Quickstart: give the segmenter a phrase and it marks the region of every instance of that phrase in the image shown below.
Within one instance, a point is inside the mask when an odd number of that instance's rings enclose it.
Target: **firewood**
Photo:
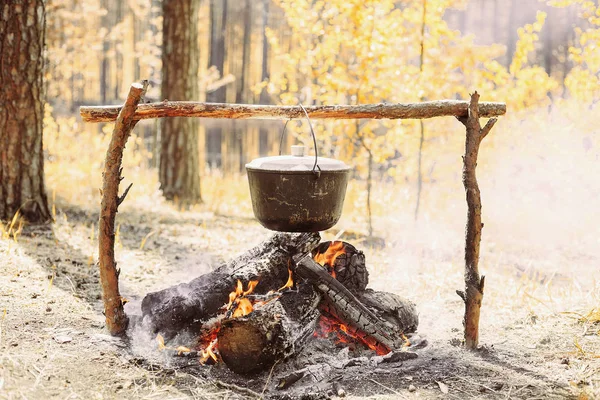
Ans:
[[[418,318],[414,304],[394,294],[382,292],[375,292],[369,289],[354,296],[320,266],[307,255],[305,260],[301,261],[300,271],[296,277],[298,292],[291,291],[284,294],[277,300],[257,308],[246,316],[223,321],[217,335],[219,351],[224,362],[235,372],[244,374],[263,370],[301,350],[306,340],[315,330],[315,323],[322,313],[329,314],[345,325],[348,333],[364,342],[380,354],[384,354],[393,349],[400,349],[404,343],[403,333],[415,332],[418,322]],[[318,269],[325,275],[308,273],[304,270],[306,264],[312,264],[312,268]]]
[[[245,374],[261,371],[301,350],[306,341],[315,331],[316,323],[324,313],[343,323],[346,333],[358,339],[381,354],[401,348],[404,342],[403,333],[413,332],[419,322],[414,304],[393,294],[363,290],[367,280],[363,254],[347,243],[347,252],[339,260],[330,258],[330,271],[313,260],[312,255],[320,239],[318,233],[277,233],[273,237],[213,271],[186,283],[171,287],[159,292],[147,294],[142,303],[142,310],[145,321],[156,332],[160,332],[167,340],[185,330],[201,335],[200,342],[209,337],[211,342],[216,344],[222,360],[234,372]],[[353,288],[353,293],[329,273],[340,276]],[[292,272],[294,287],[289,290],[288,282]],[[258,281],[252,292],[249,282]],[[230,293],[235,291],[238,297],[230,298]]]
[[[396,329],[398,333],[406,334],[415,332],[419,322],[417,309],[415,304],[409,300],[397,295],[393,293],[379,291],[375,291],[371,289],[366,289],[365,291],[357,294],[358,300],[377,315],[381,319],[387,322]]]
[[[217,268],[216,270],[198,277],[188,283],[179,284],[160,291],[147,294],[142,301],[142,312],[144,321],[153,332],[159,332],[168,340],[184,329],[198,332],[203,322],[216,316],[227,302],[229,294],[235,287],[238,280],[246,283],[251,280],[259,281],[254,293],[261,294],[284,285],[288,278],[288,269],[291,264],[293,255],[311,251],[318,243],[320,238],[318,233],[277,233],[261,244]]]
[[[297,274],[310,281],[318,292],[322,294],[327,312],[339,320],[348,324],[356,332],[363,332],[367,337],[375,340],[374,346],[378,348],[383,346],[387,351],[402,347],[403,342],[402,337],[398,335],[398,331],[394,326],[379,318],[375,313],[363,305],[357,297],[338,281],[328,274],[325,268],[315,262],[310,254],[294,256]]]
[[[235,372],[243,374],[264,370],[276,362],[297,353],[302,347],[308,337],[311,337],[320,314],[317,306],[321,298],[310,286],[305,284],[297,291],[289,291],[281,295],[278,299],[257,307],[247,316],[224,320],[217,335],[219,352],[226,365]]]
[[[344,251],[336,257],[332,266],[329,262],[325,265],[331,274],[348,289],[354,293],[361,292],[365,290],[368,284],[369,275],[366,266],[365,254],[349,243],[342,241],[328,241],[320,244],[313,250],[312,254],[313,258],[319,254],[324,255],[331,251],[331,248],[336,248]]]

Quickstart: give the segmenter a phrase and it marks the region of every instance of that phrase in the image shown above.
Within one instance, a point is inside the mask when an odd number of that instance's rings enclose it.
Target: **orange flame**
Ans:
[[[344,243],[340,241],[335,241],[331,242],[325,253],[319,253],[315,254],[314,259],[316,262],[323,266],[328,266],[331,274],[336,279],[336,272],[335,274],[334,264],[337,257],[345,253]]]
[[[288,272],[289,274],[287,282],[286,281],[285,285],[278,289],[278,291],[281,291],[287,288],[292,288],[294,284],[292,270],[288,268]]]
[[[258,281],[257,280],[253,280],[248,282],[248,289],[242,293],[242,296],[245,296],[249,294],[253,293],[254,290],[258,283]]]
[[[229,302],[227,306],[227,310],[231,310],[234,306],[233,316],[234,318],[244,316],[250,314],[253,310],[253,303],[249,299],[245,297],[253,292],[259,282],[256,280],[249,281],[247,289],[244,291],[242,282],[238,279],[235,291],[231,292],[229,295]]]
[[[402,346],[403,348],[410,347],[411,345],[411,343],[408,337],[403,333],[401,333],[401,336],[404,341],[404,342]]]
[[[215,347],[217,343],[217,339],[215,337],[215,339],[211,341],[211,342],[206,349],[202,350],[201,351],[200,363],[203,365],[210,359],[212,359],[215,363],[218,359],[216,354],[215,354],[213,350]]]
[[[249,314],[253,311],[253,305],[251,301],[247,298],[243,297],[237,300],[237,306],[233,314],[233,318],[235,318],[245,316]]]
[[[242,295],[243,291],[243,286],[241,281],[237,279],[237,284],[235,290],[229,294],[229,301],[226,309],[229,310],[232,306],[234,302],[238,297]]]

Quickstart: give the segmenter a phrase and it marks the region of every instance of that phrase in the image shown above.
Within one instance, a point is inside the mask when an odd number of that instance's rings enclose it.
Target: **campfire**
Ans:
[[[393,294],[367,289],[368,275],[364,254],[349,243],[338,241],[319,243],[319,233],[278,233],[262,244],[211,272],[190,282],[147,295],[141,304],[145,320],[158,335],[161,347],[165,347],[163,336],[168,341],[184,330],[197,332],[197,342],[189,352],[198,355],[200,364],[223,364],[238,374],[254,373],[269,369],[275,364],[295,356],[312,341],[325,340],[336,346],[345,346],[354,351],[371,352],[373,356],[405,351],[411,345],[405,335],[415,331],[418,323],[415,307],[412,303]]]

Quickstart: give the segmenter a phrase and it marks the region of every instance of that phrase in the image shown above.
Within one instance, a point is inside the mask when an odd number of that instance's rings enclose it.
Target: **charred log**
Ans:
[[[398,334],[398,330],[391,324],[380,320],[375,313],[363,305],[352,292],[334,278],[320,265],[313,260],[310,254],[295,257],[297,274],[311,282],[314,287],[323,297],[324,306],[329,314],[351,326],[357,332],[363,332],[368,338],[376,340],[375,347],[382,347],[391,350],[401,347],[404,341]]]
[[[312,252],[312,256],[318,260],[319,256],[324,256],[330,254],[333,256],[333,262],[329,261],[324,263],[330,274],[343,284],[346,288],[355,293],[364,291],[368,284],[369,275],[366,266],[365,257],[364,253],[349,243],[341,241],[328,241],[320,244]]]
[[[364,331],[359,324],[352,319],[348,320],[346,316],[338,310],[335,297],[331,300],[323,302],[320,307],[322,314],[339,321],[345,325],[345,331],[346,335],[353,339],[362,343],[373,350],[379,355],[383,355],[410,343],[405,335],[416,331],[418,324],[418,316],[415,304],[410,301],[392,293],[384,292],[378,292],[368,288],[365,292],[356,294],[356,299],[377,317],[381,325],[383,325],[395,342],[395,347],[390,347],[378,340],[373,336]],[[355,312],[350,315],[356,315]]]
[[[219,352],[226,365],[235,372],[243,374],[264,370],[274,364],[277,360],[282,360],[296,353],[301,349],[307,338],[311,337],[320,314],[317,306],[321,297],[314,291],[310,285],[304,285],[300,291],[289,291],[284,293],[277,299],[255,308],[253,312],[246,316],[223,321],[217,336],[219,345]]]
[[[274,288],[282,287],[288,279],[288,269],[291,264],[293,255],[311,251],[317,244],[320,238],[318,233],[277,233],[269,239],[252,249],[217,268],[216,270],[196,278],[188,283],[183,283],[160,291],[147,294],[142,301],[142,312],[144,320],[153,332],[160,332],[167,340],[184,329],[198,332],[203,322],[216,316],[224,304],[228,303],[228,296],[239,280],[245,283],[251,280],[259,281],[254,293],[263,294]]]
[[[395,294],[387,292],[375,291],[371,289],[366,289],[365,291],[357,294],[358,300],[375,314],[381,320],[385,321],[397,330],[397,334],[405,334],[412,333],[416,331],[419,323],[418,314],[415,304],[409,300]]]

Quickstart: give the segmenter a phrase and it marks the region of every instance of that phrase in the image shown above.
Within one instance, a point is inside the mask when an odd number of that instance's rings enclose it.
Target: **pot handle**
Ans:
[[[317,147],[316,136],[313,129],[311,121],[305,108],[300,102],[299,105],[304,113],[308,122],[312,137],[315,153],[315,160],[312,171],[316,175],[317,179],[320,177],[321,171],[320,167],[317,165],[318,161],[318,152]],[[282,151],[282,145],[284,136],[285,136],[287,125],[292,119],[286,120],[280,139],[279,154],[281,157]]]

